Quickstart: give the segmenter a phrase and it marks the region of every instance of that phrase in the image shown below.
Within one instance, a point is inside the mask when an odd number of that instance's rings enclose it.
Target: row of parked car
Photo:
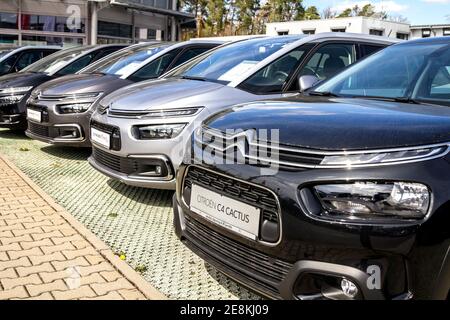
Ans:
[[[91,166],[109,177],[134,186],[176,190],[173,201],[175,233],[190,249],[230,277],[267,297],[290,299],[405,299],[418,298],[449,299],[450,285],[450,38],[438,38],[397,43],[387,38],[343,33],[327,33],[309,36],[254,37],[237,41],[195,40],[179,43],[145,43],[124,47],[116,46],[81,47],[58,51],[16,73],[0,77],[0,125],[12,128],[26,128],[26,134],[33,139],[64,146],[92,147]]]

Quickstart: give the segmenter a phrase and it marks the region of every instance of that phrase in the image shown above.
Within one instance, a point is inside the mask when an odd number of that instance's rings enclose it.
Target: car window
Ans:
[[[145,45],[138,45],[117,51],[118,52],[112,54],[106,59],[98,60],[81,71],[85,73],[101,73],[120,76],[134,72],[141,66],[141,64],[152,56],[160,52],[168,47],[168,45],[156,44],[151,45],[147,44]]]
[[[102,58],[107,56],[120,49],[121,48],[107,48],[109,49],[100,50],[102,51],[98,52],[92,61],[92,62],[100,60]]]
[[[422,76],[422,84],[415,98],[422,100],[442,100],[448,102],[450,99],[450,59],[448,55],[450,54],[450,50],[448,50],[447,56],[443,59],[434,59],[425,70],[425,75]]]
[[[172,66],[172,68],[173,68],[182,64],[199,55],[211,49],[211,47],[197,47],[199,48],[194,48],[188,49],[181,54],[176,61]]]
[[[319,48],[312,56],[300,72],[298,76],[311,75],[315,76],[321,80],[329,78],[335,75],[343,69],[356,61],[356,49],[354,44],[340,44],[335,43],[331,44],[327,44]]]
[[[92,53],[85,55],[82,57],[71,63],[62,69],[56,74],[60,76],[64,75],[76,73],[78,71],[82,69],[91,63],[95,57],[95,53]]]
[[[153,79],[158,77],[162,75],[173,60],[180,51],[178,50],[174,50],[169,52],[143,67],[137,71],[128,78],[132,81],[141,81],[149,79]]]
[[[75,47],[59,51],[48,56],[38,61],[24,69],[20,72],[40,72],[50,74],[57,72],[62,68],[69,62],[81,55],[85,54],[87,51],[92,50],[92,46],[84,46],[82,47]]]
[[[228,44],[199,57],[193,59],[166,75],[168,77],[183,77],[188,78],[190,77],[201,78],[207,81],[219,82],[225,84],[238,79],[246,72],[250,70],[257,64],[263,60],[294,41],[301,39],[302,36],[284,36],[280,37],[258,38],[243,41],[239,41]]]
[[[17,60],[15,68],[16,72],[21,70],[42,58],[42,52],[37,50],[32,50],[34,51],[29,51],[22,54],[18,60]]]
[[[290,76],[297,68],[308,49],[304,46],[303,46],[290,52],[279,58],[262,69],[241,84],[238,88],[258,94],[276,93],[282,91],[283,87],[288,81]]]
[[[396,45],[387,48],[367,58],[313,89],[317,93],[322,93],[348,97],[365,97],[387,99],[396,99],[405,100],[412,99],[418,102],[424,101],[431,103],[450,106],[450,44],[440,42],[431,44],[415,43]]]
[[[19,54],[15,54],[11,56],[10,56],[0,63],[0,75],[3,75],[11,71],[11,69],[14,65],[17,59],[18,55]]]
[[[362,51],[362,55],[363,57],[374,54],[375,53],[385,48],[384,46],[380,46],[372,45],[363,44],[362,46],[361,44]]]

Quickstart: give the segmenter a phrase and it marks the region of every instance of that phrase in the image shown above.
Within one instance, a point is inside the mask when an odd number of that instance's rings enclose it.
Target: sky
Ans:
[[[401,15],[407,18],[411,23],[416,25],[429,24],[450,23],[450,0],[384,0],[364,1],[358,0],[354,1],[350,0],[304,0],[305,6],[316,5],[321,11],[328,7],[332,7],[334,11],[340,12],[346,8],[352,7],[356,4],[362,7],[366,4],[370,3],[375,6],[378,10],[386,11],[391,15]]]

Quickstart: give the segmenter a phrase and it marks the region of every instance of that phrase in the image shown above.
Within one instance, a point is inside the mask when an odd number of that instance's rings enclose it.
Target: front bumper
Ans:
[[[63,146],[86,147],[91,147],[91,143],[89,137],[89,122],[92,113],[89,110],[83,113],[75,114],[59,114],[55,111],[56,107],[55,103],[50,101],[40,101],[28,105],[27,107],[36,111],[41,112],[42,118],[42,122],[38,122],[28,119],[28,128],[25,134],[30,138],[50,144]]]
[[[128,185],[150,188],[174,190],[176,185],[175,174],[185,155],[186,146],[190,143],[190,138],[196,121],[200,121],[209,113],[204,110],[199,115],[188,117],[150,118],[115,117],[104,114],[94,113],[91,119],[91,127],[108,134],[112,137],[109,150],[93,141],[93,155],[89,160],[90,164],[96,169],[109,177],[120,181]],[[182,133],[173,139],[159,140],[139,140],[132,134],[134,126],[141,125],[166,124],[180,123],[187,124]],[[154,176],[142,174],[146,166],[153,164],[162,167],[162,174]]]
[[[168,173],[165,177],[152,179],[144,177],[140,177],[137,175],[131,175],[120,172],[118,168],[115,169],[111,168],[113,164],[109,161],[102,164],[94,155],[88,158],[89,164],[97,170],[112,179],[117,180],[123,183],[131,186],[149,188],[174,190],[176,185],[176,181],[170,163],[164,156],[156,157],[162,160],[161,161],[165,163]],[[138,161],[140,158],[133,158]],[[146,158],[141,158],[144,162]],[[94,153],[96,148],[94,147]],[[123,160],[119,162],[123,162]]]
[[[229,276],[253,290],[267,297],[278,299],[347,299],[339,290],[341,279],[351,280],[359,289],[358,299],[446,299],[450,286],[448,275],[450,271],[443,265],[450,246],[448,226],[450,222],[450,190],[449,186],[450,176],[449,163],[442,158],[428,162],[391,167],[348,170],[309,170],[298,172],[280,172],[275,176],[259,176],[255,167],[248,166],[226,165],[211,166],[203,165],[199,168],[207,169],[244,184],[248,181],[272,191],[276,194],[280,205],[280,240],[272,245],[244,238],[215,224],[191,211],[184,199],[182,186],[186,172],[192,166],[182,165],[177,176],[177,192],[174,201],[174,223],[177,236],[197,254]],[[388,178],[392,180],[407,181],[419,181],[430,186],[434,193],[432,213],[426,222],[408,225],[352,225],[320,221],[305,214],[299,204],[298,189],[300,185],[317,181],[379,180]],[[380,287],[369,288],[368,281],[372,281],[370,271],[373,265],[380,270]],[[435,172],[445,172],[445,177]]]
[[[21,128],[25,129],[26,127],[26,118],[25,114],[20,112],[19,110],[19,106],[17,105],[10,105],[12,106],[8,106],[0,107],[0,127],[3,128]]]

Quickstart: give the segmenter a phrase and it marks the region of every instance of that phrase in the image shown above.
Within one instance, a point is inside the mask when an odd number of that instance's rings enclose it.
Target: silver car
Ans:
[[[122,87],[141,81],[157,78],[165,72],[172,69],[198,55],[220,45],[224,41],[210,41],[197,40],[178,43],[147,43],[137,44],[118,51],[91,65],[74,75],[69,75],[46,82],[34,90],[28,102],[29,110],[45,109],[47,115],[45,119],[28,119],[28,126],[27,135],[31,138],[55,145],[86,147],[90,147],[89,123],[92,112],[92,107],[95,102],[110,93]]]
[[[315,81],[330,77],[356,61],[397,41],[377,36],[369,36],[344,33],[325,33],[311,36],[282,36],[251,39],[227,45],[198,57],[166,74],[157,80],[144,82],[122,88],[100,100],[91,120],[91,140],[93,144],[93,155],[88,159],[92,166],[106,175],[130,185],[153,188],[175,189],[175,173],[184,156],[186,146],[193,131],[205,118],[232,105],[261,99],[274,98],[296,94],[305,87],[300,88],[300,82],[305,86],[311,86]]]

